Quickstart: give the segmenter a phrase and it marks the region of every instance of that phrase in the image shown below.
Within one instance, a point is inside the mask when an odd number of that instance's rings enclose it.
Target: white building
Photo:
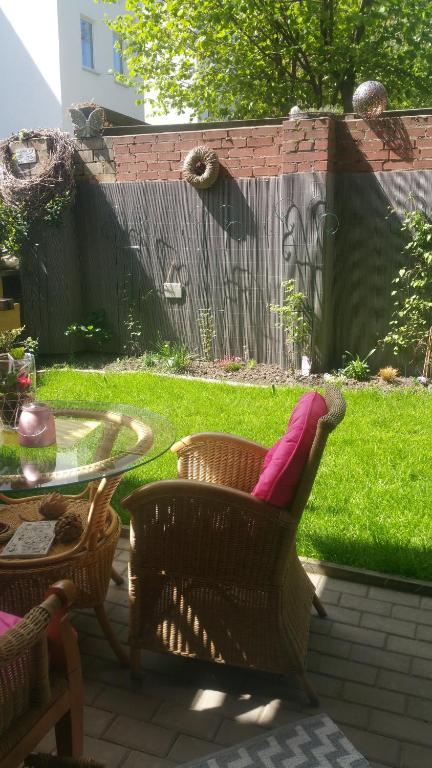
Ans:
[[[0,81],[0,138],[4,138],[22,129],[57,128],[72,131],[72,126],[67,110],[73,104],[92,101],[108,109],[144,123],[144,106],[134,104],[137,96],[135,91],[118,83],[110,70],[121,70],[123,66],[121,54],[115,49],[113,33],[104,22],[104,17],[117,15],[122,9],[121,3],[110,5],[87,0],[0,0],[0,52],[2,64],[2,73]]]

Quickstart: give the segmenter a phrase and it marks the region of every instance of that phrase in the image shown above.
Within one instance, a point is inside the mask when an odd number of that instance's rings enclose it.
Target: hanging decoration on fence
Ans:
[[[187,182],[198,189],[206,189],[212,186],[217,179],[219,172],[219,160],[216,152],[213,150],[204,146],[197,146],[190,151],[186,157],[183,164],[183,176]]]
[[[371,80],[363,83],[358,86],[353,95],[353,105],[354,111],[362,117],[367,119],[371,119],[379,117],[387,107],[388,97],[386,89],[382,83],[378,81]]]
[[[0,181],[0,195],[5,205],[15,208],[25,205],[29,218],[35,219],[46,214],[46,206],[55,196],[64,195],[72,190],[74,183],[73,159],[74,145],[69,136],[58,130],[45,129],[37,131],[21,131],[0,142],[0,164],[2,171],[2,177]],[[17,149],[13,150],[10,145],[20,142],[29,154],[32,140],[42,140],[46,143],[47,158],[38,174],[34,169],[31,176],[28,172],[28,166],[17,160]],[[35,157],[32,162],[37,162],[36,152]],[[26,155],[25,162],[29,162]]]

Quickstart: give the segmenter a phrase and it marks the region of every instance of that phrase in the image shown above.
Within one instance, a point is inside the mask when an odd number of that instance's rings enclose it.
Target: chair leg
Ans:
[[[71,701],[71,708],[55,725],[55,733],[57,756],[70,757],[77,759],[82,758],[83,748],[83,719],[82,708],[76,706],[74,701]]]
[[[303,687],[306,693],[310,703],[311,707],[319,707],[319,699],[316,693],[305,672],[303,671],[297,673]]]
[[[327,615],[327,611],[318,597],[316,593],[314,593],[313,598],[313,604],[319,616],[323,618],[328,616]]]
[[[137,647],[131,647],[130,654],[131,673],[132,677],[136,680],[140,679],[142,675],[141,670],[141,649]]]
[[[117,571],[114,567],[112,567],[111,572],[111,578],[117,586],[121,586],[124,582],[124,578]]]
[[[104,605],[102,604],[94,606],[95,614],[98,620],[104,634],[115,654],[123,666],[129,666],[130,661],[128,655],[124,650],[114,632],[111,624],[106,613]]]

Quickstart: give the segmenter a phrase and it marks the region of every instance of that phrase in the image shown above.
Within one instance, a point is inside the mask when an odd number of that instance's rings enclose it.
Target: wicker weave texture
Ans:
[[[326,391],[328,414],[320,420],[312,449],[291,509],[277,509],[251,496],[250,491],[256,482],[267,450],[263,447],[234,436],[208,433],[186,437],[173,447],[178,456],[179,480],[154,483],[135,491],[124,503],[131,513],[130,610],[130,642],[133,651],[142,648],[283,673],[295,671],[305,680],[303,663],[307,652],[310,617],[314,588],[296,555],[296,530],[315,478],[328,435],[344,418],[345,404],[339,389]]]

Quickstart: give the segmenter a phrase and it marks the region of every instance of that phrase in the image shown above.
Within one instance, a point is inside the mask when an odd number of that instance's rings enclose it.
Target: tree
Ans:
[[[430,96],[430,74],[432,62],[432,2],[427,0],[285,0],[125,0],[126,13],[106,22],[124,40],[124,55],[128,63],[129,76],[119,77],[151,98],[156,113],[189,109],[196,116],[208,115],[212,119],[272,117],[286,114],[296,102],[304,108],[343,107],[344,111],[352,111],[352,95],[356,84],[366,79],[381,79],[389,90],[392,108],[406,108],[426,103]],[[102,0],[112,4],[118,0]]]

